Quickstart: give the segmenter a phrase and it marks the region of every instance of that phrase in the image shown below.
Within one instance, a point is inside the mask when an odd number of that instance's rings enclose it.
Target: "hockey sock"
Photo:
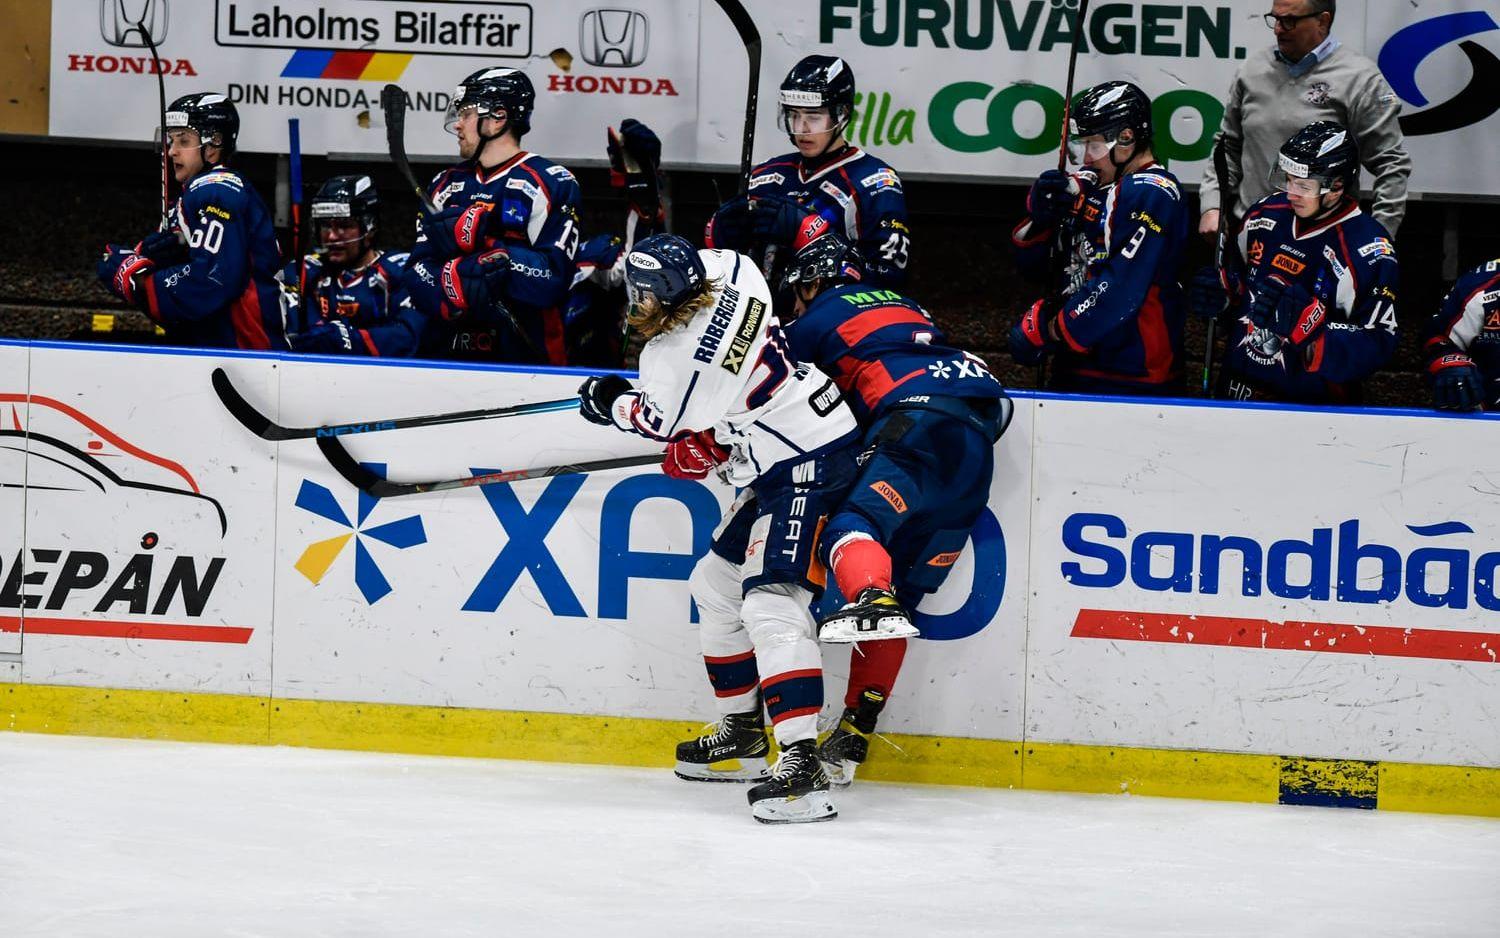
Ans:
[[[874,690],[888,698],[901,668],[908,642],[905,638],[859,643],[851,656],[849,680],[844,702],[846,707],[853,708],[858,705],[861,693],[866,689]]]
[[[846,599],[854,601],[862,589],[874,587],[890,592],[892,588],[891,560],[889,554],[881,544],[867,536],[848,536],[835,545],[831,553],[830,562],[839,589]]]

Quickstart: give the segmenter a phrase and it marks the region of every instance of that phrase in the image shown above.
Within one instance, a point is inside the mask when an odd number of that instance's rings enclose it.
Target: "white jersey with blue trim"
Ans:
[[[703,306],[689,321],[648,341],[640,356],[640,380],[628,406],[632,428],[646,436],[670,442],[690,433],[712,429],[719,444],[732,450],[726,475],[730,483],[746,486],[777,464],[815,452],[857,431],[857,424],[834,383],[818,370],[792,364],[785,353],[785,341],[771,308],[771,292],[754,261],[729,250],[703,250],[699,252],[714,301]]]

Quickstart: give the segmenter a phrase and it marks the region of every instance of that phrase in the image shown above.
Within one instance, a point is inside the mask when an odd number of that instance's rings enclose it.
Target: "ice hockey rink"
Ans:
[[[749,818],[740,786],[682,783],[660,770],[0,733],[0,934],[7,936],[348,936],[825,934],[829,935],[1206,936],[1494,936],[1500,927],[1500,822],[1476,818],[1145,798],[864,783],[843,794],[837,821],[767,828]]]

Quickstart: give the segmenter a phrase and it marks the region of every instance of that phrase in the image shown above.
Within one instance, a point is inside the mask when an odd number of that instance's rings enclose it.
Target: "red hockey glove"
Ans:
[[[662,466],[664,473],[670,477],[680,479],[703,479],[718,465],[726,461],[731,452],[717,443],[712,430],[707,430],[688,435],[668,445]]]

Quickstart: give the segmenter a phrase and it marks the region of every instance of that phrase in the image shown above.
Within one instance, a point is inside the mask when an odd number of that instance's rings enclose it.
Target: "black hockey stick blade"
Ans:
[[[749,68],[740,169],[742,194],[748,191],[758,105],[758,91],[762,46],[760,34],[751,17],[740,0],[716,0],[717,4],[730,19],[746,50]]]
[[[404,142],[407,99],[404,90],[397,84],[391,83],[385,86],[380,96],[386,123],[386,131],[389,155],[416,195],[427,215],[435,215],[438,211],[425,189],[418,181],[408,159]]]
[[[498,418],[575,410],[578,405],[577,397],[555,400],[427,415],[306,427],[287,427],[274,423],[246,400],[233,385],[222,368],[215,368],[211,375],[211,381],[217,395],[231,415],[254,434],[269,441],[330,437],[382,431],[437,426]]]
[[[598,471],[659,465],[662,459],[660,454],[616,458],[554,466],[500,471],[460,478],[422,482],[397,482],[382,478],[356,461],[336,436],[324,436],[317,439],[317,445],[329,463],[345,480],[366,493],[378,498],[385,498],[536,479],[568,474],[584,474]]]

